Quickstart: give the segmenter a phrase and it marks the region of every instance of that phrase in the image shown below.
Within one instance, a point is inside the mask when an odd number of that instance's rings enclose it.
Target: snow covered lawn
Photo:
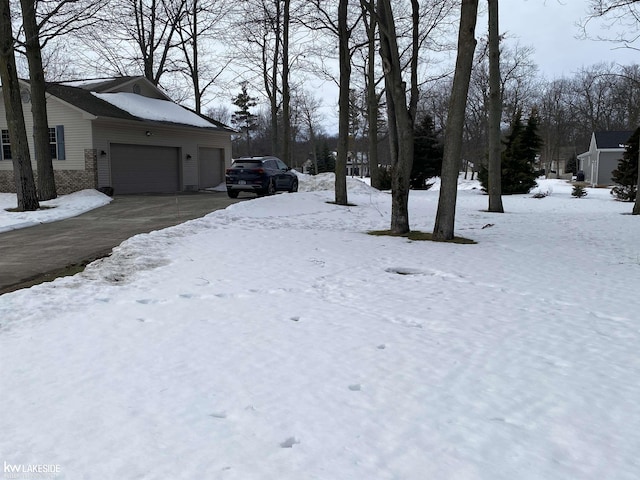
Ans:
[[[11,230],[52,222],[79,215],[88,211],[110,203],[112,199],[96,190],[88,189],[66,195],[62,195],[52,200],[40,202],[41,209],[34,212],[11,212],[6,209],[14,209],[18,206],[16,194],[0,193],[0,233]]]
[[[478,245],[453,245],[365,235],[368,230],[389,228],[390,196],[355,181],[349,183],[351,207],[332,206],[333,192],[318,190],[324,179],[303,179],[300,193],[278,195],[241,203],[175,227],[134,237],[115,249],[112,256],[92,264],[82,274],[0,296],[0,460],[17,467],[57,465],[57,479],[212,479],[345,480],[349,479],[628,480],[640,478],[640,218],[629,215],[631,205],[613,201],[607,190],[589,189],[586,199],[571,198],[571,186],[553,180],[540,188],[554,190],[548,198],[503,197],[507,214],[486,214],[487,198],[466,181],[459,192],[456,234],[476,240]],[[436,188],[410,194],[411,225],[416,230],[432,231],[438,195]]]

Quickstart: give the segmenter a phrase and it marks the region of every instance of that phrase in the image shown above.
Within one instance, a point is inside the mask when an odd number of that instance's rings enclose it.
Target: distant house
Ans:
[[[612,177],[612,171],[617,168],[618,162],[622,157],[625,150],[625,146],[634,131],[603,131],[603,132],[593,132],[588,152],[578,155],[579,170],[585,173],[585,181],[594,186],[598,185],[605,186],[613,184]]]
[[[172,102],[163,92],[144,77],[120,77],[112,78],[47,84],[47,103],[54,171],[58,193],[67,193],[88,188],[113,187],[116,194],[191,191],[219,185],[224,181],[224,171],[231,161],[231,136],[234,130]],[[15,192],[11,151],[3,100],[0,95],[0,192]],[[20,80],[27,132],[32,131],[29,82]],[[28,138],[33,163],[33,138]]]

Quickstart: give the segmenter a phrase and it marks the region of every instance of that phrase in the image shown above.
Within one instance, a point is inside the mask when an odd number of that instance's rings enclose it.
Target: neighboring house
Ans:
[[[625,150],[625,146],[634,131],[603,131],[603,132],[593,132],[588,152],[578,155],[579,170],[585,173],[585,181],[594,186],[600,185],[605,186],[612,185],[612,171],[616,169],[621,158]]]
[[[53,165],[58,193],[62,194],[89,188],[112,187],[116,194],[137,193],[167,193],[181,191],[193,191],[219,185],[224,181],[224,170],[231,162],[231,136],[234,130],[174,103],[160,90],[144,77],[122,77],[47,84],[47,104]],[[15,192],[11,151],[3,100],[0,95],[0,192]],[[31,113],[29,82],[20,80],[27,132],[32,131],[33,124]],[[33,138],[28,139],[35,173]]]

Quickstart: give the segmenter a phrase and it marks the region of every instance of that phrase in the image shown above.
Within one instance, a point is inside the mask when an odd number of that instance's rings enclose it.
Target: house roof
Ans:
[[[236,132],[223,124],[175,103],[169,100],[165,94],[148,82],[158,93],[159,98],[154,98],[132,93],[118,92],[118,88],[128,83],[141,80],[145,81],[144,77],[120,77],[105,79],[93,79],[68,82],[52,82],[46,84],[46,92],[94,116],[144,122],[162,123],[231,132]]]
[[[105,101],[99,99],[93,95],[90,90],[84,88],[74,87],[56,83],[48,83],[46,86],[46,92],[93,115],[100,117],[106,117],[131,120],[140,120],[140,119],[121,109]]]
[[[633,133],[633,131],[602,131],[594,133],[597,149],[613,149],[624,148],[625,143],[628,143],[629,139]]]

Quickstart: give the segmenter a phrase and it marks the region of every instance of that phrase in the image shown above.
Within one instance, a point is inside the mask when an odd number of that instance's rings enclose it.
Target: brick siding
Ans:
[[[85,170],[68,170],[58,169],[54,170],[54,174],[56,185],[57,194],[66,194],[85,189],[90,189],[97,188],[97,151],[94,149],[85,149]],[[16,193],[13,171],[0,171],[0,192],[7,193]],[[34,168],[34,176],[37,182],[37,173]]]

